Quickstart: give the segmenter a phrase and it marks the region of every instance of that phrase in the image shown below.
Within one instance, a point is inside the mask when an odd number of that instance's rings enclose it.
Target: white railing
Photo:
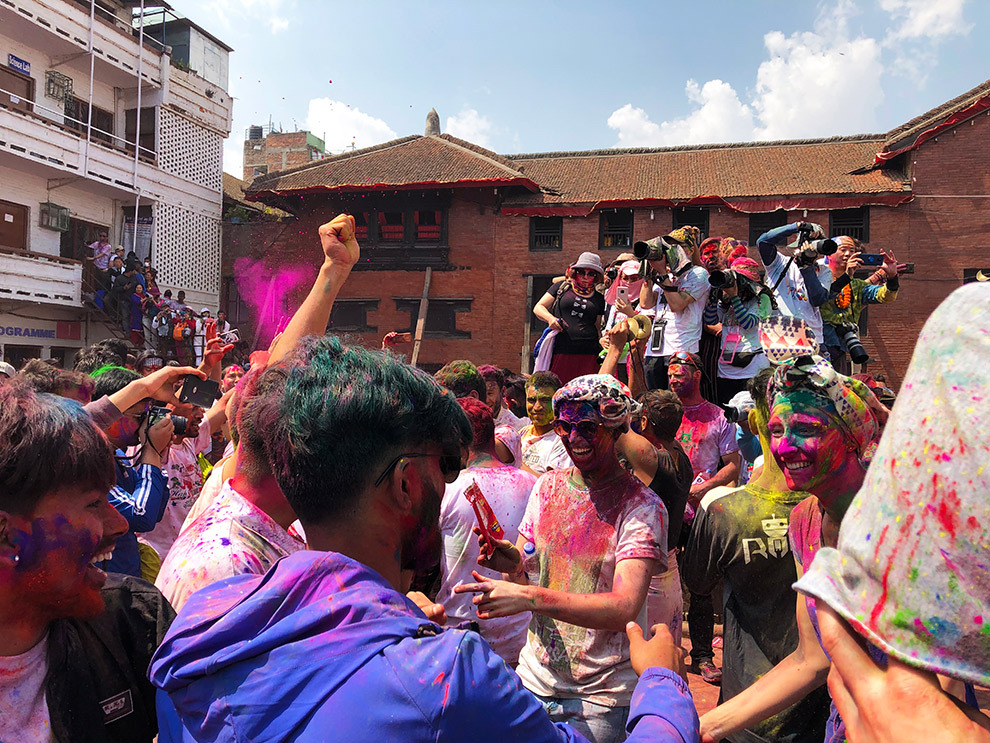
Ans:
[[[0,299],[15,299],[56,305],[81,307],[82,262],[25,251],[0,249]]]

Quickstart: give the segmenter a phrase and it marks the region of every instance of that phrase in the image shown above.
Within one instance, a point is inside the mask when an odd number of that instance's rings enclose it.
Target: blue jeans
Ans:
[[[552,722],[562,722],[568,724],[593,743],[622,743],[626,738],[625,726],[628,718],[630,708],[626,706],[609,707],[574,698],[559,698],[536,695],[547,712]]]

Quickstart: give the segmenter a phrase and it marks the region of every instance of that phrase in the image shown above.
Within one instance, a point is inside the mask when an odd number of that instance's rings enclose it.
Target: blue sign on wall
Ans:
[[[31,67],[30,63],[27,61],[19,58],[12,54],[8,54],[8,66],[26,75],[30,75]]]

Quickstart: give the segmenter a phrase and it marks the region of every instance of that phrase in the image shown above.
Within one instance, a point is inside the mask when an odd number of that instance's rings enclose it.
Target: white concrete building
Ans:
[[[227,92],[227,46],[191,22],[172,13],[166,3],[147,0],[0,0],[0,356],[17,366],[27,357],[56,357],[71,365],[74,350],[111,334],[99,312],[83,304],[82,292],[92,290],[92,263],[84,260],[99,231],[107,230],[110,242],[152,260],[161,289],[185,290],[189,306],[217,308],[220,286],[222,184],[222,145],[231,127],[232,101]]]

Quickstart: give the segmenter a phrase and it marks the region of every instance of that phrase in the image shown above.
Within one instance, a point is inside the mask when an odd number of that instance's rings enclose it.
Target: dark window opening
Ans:
[[[869,207],[863,207],[830,211],[830,237],[846,235],[863,242],[869,242]]]
[[[404,216],[404,212],[378,212],[379,236],[380,242],[403,242],[405,237]]]
[[[562,229],[563,217],[530,217],[530,251],[562,251]]]
[[[534,343],[539,336],[548,325],[538,318],[532,313],[533,309],[550,289],[554,275],[534,275],[532,278],[533,284],[532,297],[532,301],[528,309],[530,316],[530,323],[532,342]]]
[[[428,211],[417,211],[413,213],[416,230],[416,243],[441,243],[442,217],[442,212],[438,210],[430,210]]]
[[[633,232],[633,209],[616,209],[602,212],[600,218],[600,232],[599,249],[618,249],[631,247]]]
[[[750,215],[749,228],[749,244],[755,246],[759,238],[766,232],[777,227],[787,224],[787,212],[781,208],[775,211],[768,213],[756,213]]]
[[[353,214],[355,221],[355,237],[360,241],[367,240],[369,233],[369,225],[367,213],[360,212]]]
[[[139,157],[154,161],[157,155],[156,134],[156,109],[151,107],[141,109],[140,133],[137,132],[136,119],[136,109],[130,109],[125,112],[125,133],[126,149],[133,154],[135,139],[139,148]]]
[[[698,228],[701,233],[701,239],[705,239],[709,233],[709,218],[710,210],[707,208],[693,208],[683,207],[673,209],[673,229],[678,229],[687,226],[693,226]]]
[[[93,105],[91,125],[92,139],[102,142],[110,146],[118,145],[113,136],[114,130],[114,118],[112,113]],[[89,114],[89,105],[87,101],[73,97],[65,102],[64,110],[66,118],[64,122],[65,126],[85,136]]]
[[[250,321],[250,313],[248,304],[245,302],[239,293],[235,279],[227,278],[226,307],[227,319],[232,328]]]
[[[368,324],[367,315],[369,311],[377,311],[379,300],[337,300],[334,304],[329,322],[327,326],[327,332],[335,331],[340,332],[360,332],[377,333],[378,328]]]
[[[471,332],[457,329],[457,314],[470,312],[473,299],[430,299],[427,310],[427,315],[424,330],[424,338],[442,338],[471,339]],[[409,312],[410,324],[402,332],[415,332],[419,311],[420,299],[396,299],[396,309],[400,312]]]

